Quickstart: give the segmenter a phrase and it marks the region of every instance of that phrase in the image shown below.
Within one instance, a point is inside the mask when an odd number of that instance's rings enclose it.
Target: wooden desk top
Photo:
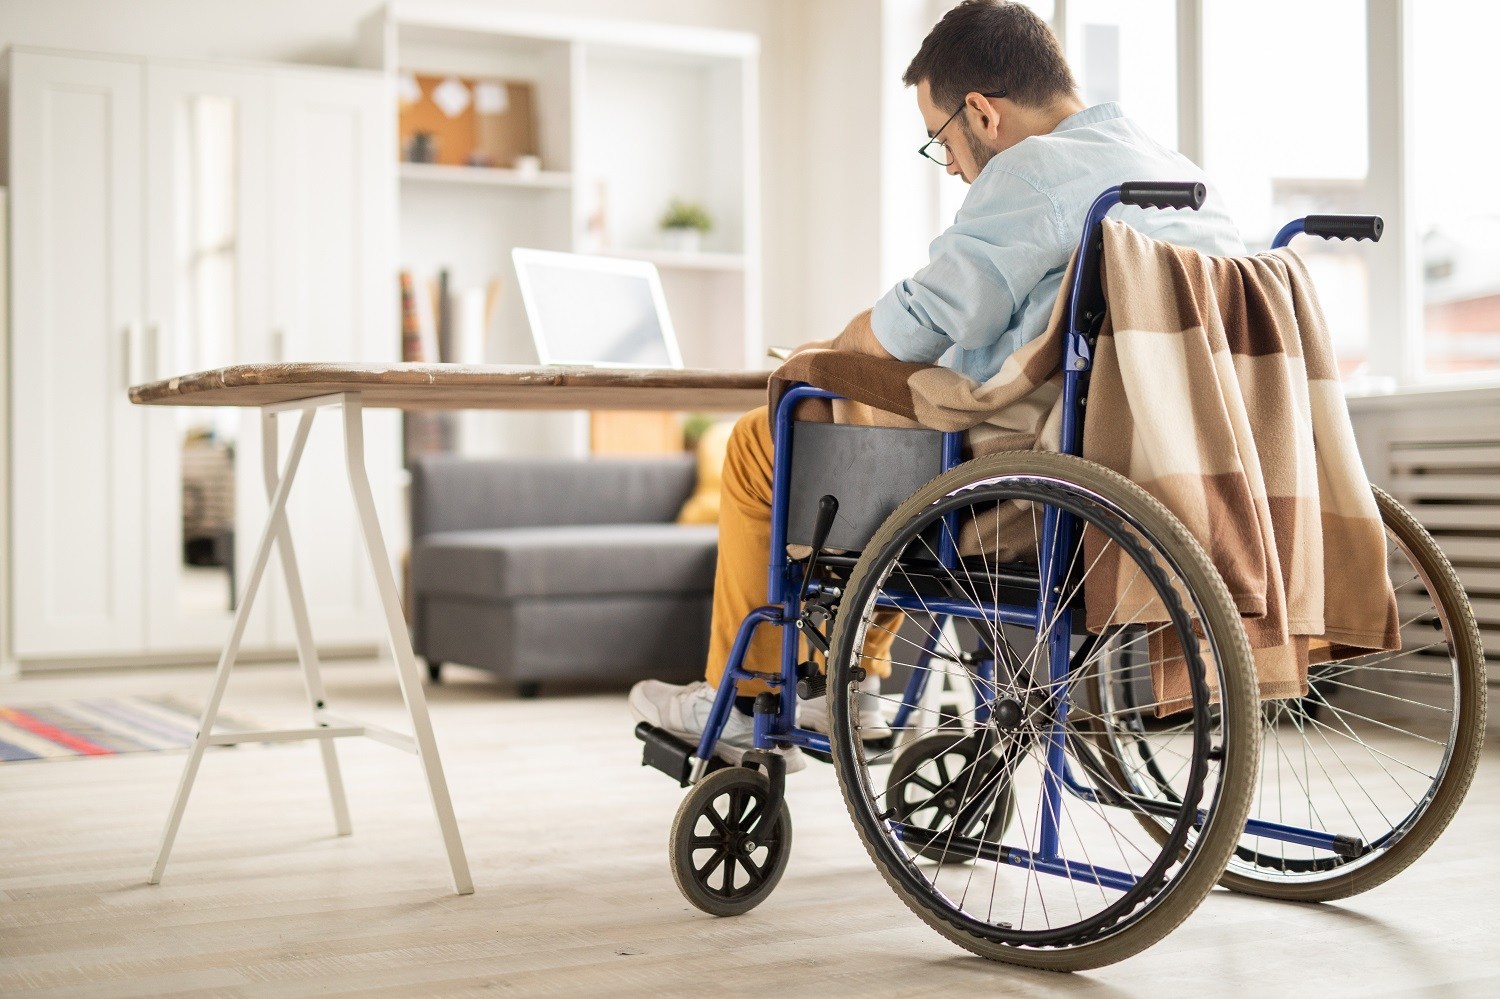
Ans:
[[[459,409],[744,411],[766,403],[768,372],[653,369],[601,369],[577,367],[473,366],[450,364],[304,362],[300,363],[235,365],[131,387],[130,401],[143,405],[251,407],[337,393],[358,392],[366,407],[411,410],[452,410]]]

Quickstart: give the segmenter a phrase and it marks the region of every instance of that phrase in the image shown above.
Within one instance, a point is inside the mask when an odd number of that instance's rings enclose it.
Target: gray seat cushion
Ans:
[[[503,601],[539,597],[658,593],[665,594],[705,593],[712,590],[717,552],[717,529],[713,526],[662,524],[618,524],[446,531],[425,535],[413,545],[411,565],[412,583],[417,592],[437,592]]]

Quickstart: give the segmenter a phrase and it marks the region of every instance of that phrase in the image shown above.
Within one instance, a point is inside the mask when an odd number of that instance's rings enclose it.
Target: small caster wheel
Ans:
[[[528,700],[535,699],[539,696],[541,688],[540,682],[535,681],[524,681],[517,684],[517,693],[519,698]]]
[[[429,681],[434,684],[441,684],[442,680],[442,675],[443,663],[439,661],[429,661],[427,664],[427,673]]]
[[[988,765],[975,766],[979,739],[959,733],[939,732],[912,741],[894,758],[887,784],[887,800],[897,819],[910,826],[945,837],[920,846],[911,846],[920,857],[940,863],[961,863],[974,859],[968,852],[955,849],[946,839],[948,833],[997,844],[1015,813],[1014,794],[1008,778],[1000,776]],[[952,823],[957,813],[983,796],[992,799],[960,829],[954,830]],[[999,757],[992,754],[993,763],[1000,764]]]
[[[674,879],[685,898],[700,910],[716,916],[733,916],[748,912],[770,895],[782,876],[791,852],[792,828],[789,810],[784,801],[769,834],[760,839],[752,839],[769,793],[769,779],[759,771],[743,767],[731,767],[710,773],[691,788],[678,810],[671,831],[669,848]]]

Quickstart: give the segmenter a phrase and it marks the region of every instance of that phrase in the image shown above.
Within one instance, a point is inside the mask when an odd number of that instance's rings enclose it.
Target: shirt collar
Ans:
[[[1097,124],[1106,121],[1124,117],[1122,110],[1117,102],[1106,102],[1082,110],[1062,120],[1054,129],[1054,133]]]
[[[1063,119],[1054,129],[1052,134],[1125,117],[1122,110],[1117,102],[1106,102],[1085,109]],[[1025,147],[1027,139],[992,157],[981,170],[979,176],[974,180],[975,184],[993,169],[999,170],[1013,158],[1022,154],[1017,151]]]

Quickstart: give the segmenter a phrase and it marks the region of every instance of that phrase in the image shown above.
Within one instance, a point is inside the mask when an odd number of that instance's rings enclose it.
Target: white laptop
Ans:
[[[681,357],[656,269],[650,262],[517,248],[512,253],[524,305],[541,364],[623,368],[683,368]]]

